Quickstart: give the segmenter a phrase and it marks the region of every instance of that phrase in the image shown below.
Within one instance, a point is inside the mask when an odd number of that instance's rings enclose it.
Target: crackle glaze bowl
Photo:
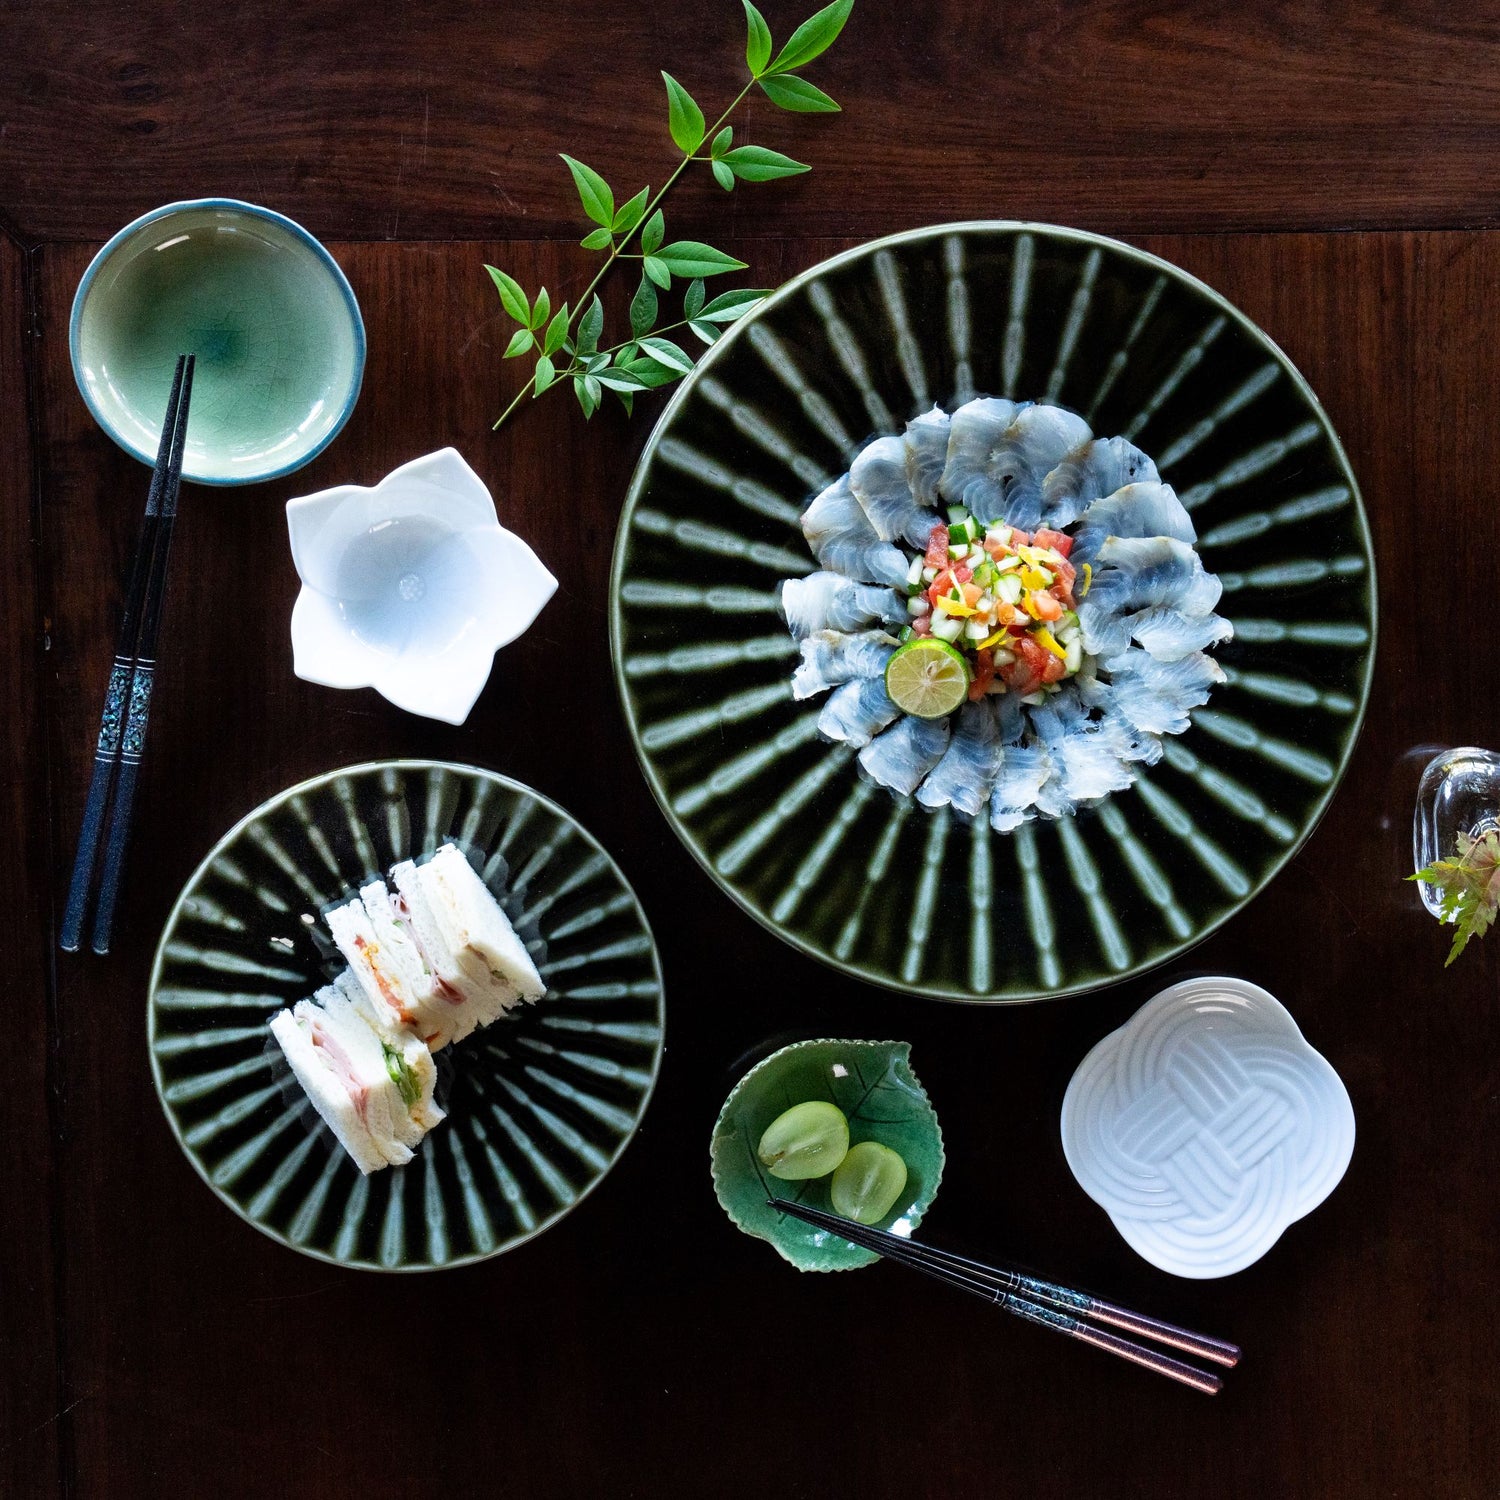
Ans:
[[[303,227],[280,213],[238,200],[213,198],[167,204],[130,223],[109,240],[90,263],[76,291],[70,322],[70,356],[78,388],[94,419],[117,444],[148,465],[153,464],[178,353],[196,354],[191,411],[184,453],[183,478],[206,485],[243,485],[286,475],[311,461],[338,435],[353,408],[362,382],[366,350],[364,324],[352,288],[329,252]]]
[[[1308,837],[1334,794],[1362,725],[1373,665],[1377,594],[1370,535],[1354,475],[1330,422],[1303,377],[1270,339],[1215,291],[1168,263],[1116,241],[1053,226],[1004,222],[936,225],[844,252],[796,277],[728,331],[681,385],[645,448],[622,511],[612,572],[611,639],[618,689],[647,781],[676,833],[713,880],[752,916],[804,952],[858,978],[926,997],[1014,1003],[1089,990],[1170,960],[1222,924],[1267,884]],[[1151,456],[1190,514],[1204,567],[1218,575],[1234,637],[1213,652],[1227,678],[1133,785],[1070,817],[1034,820],[1010,834],[870,785],[848,747],[819,737],[819,702],[794,701],[789,678],[798,652],[777,609],[779,582],[817,569],[799,524],[804,509],[874,435],[896,433],[935,403],[950,411],[979,394],[1051,402],[1083,416],[1097,436],[1125,436]]]

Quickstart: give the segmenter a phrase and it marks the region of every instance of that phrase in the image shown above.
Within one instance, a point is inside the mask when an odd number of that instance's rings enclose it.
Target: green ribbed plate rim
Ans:
[[[303,1254],[347,1266],[386,1271],[427,1271],[470,1263],[513,1249],[555,1224],[600,1182],[632,1138],[653,1091],[663,1047],[663,991],[655,943],[638,899],[607,851],[562,808],[531,788],[492,771],[426,759],[365,763],[325,773],[268,799],[229,830],[202,862],[173,906],[157,950],[147,1006],[148,1047],[158,1096],[183,1152],[219,1198],[261,1232]],[[539,967],[550,988],[543,1001],[439,1054],[449,1113],[407,1165],[362,1177],[298,1088],[267,1034],[268,1017],[325,983],[343,965],[315,918],[400,858],[431,851],[450,838],[482,861],[483,873],[524,939],[542,939]]]
[[[611,655],[628,726],[649,785],[676,833],[715,882],[757,920],[801,951],[849,975],[905,992],[953,1000],[1014,1003],[1092,990],[1169,961],[1222,925],[1274,877],[1315,828],[1348,765],[1368,703],[1375,654],[1376,584],[1372,542],[1357,483],[1334,429],[1305,380],[1271,339],[1213,289],[1167,262],[1114,240],[1045,224],[988,222],[931,226],[859,246],[796,276],[708,350],[668,404],[638,463],[620,519],[611,580]],[[1237,638],[1215,654],[1232,676],[1136,786],[1069,820],[1037,823],[1007,836],[863,786],[846,749],[815,738],[816,701],[794,705],[787,681],[794,661],[773,598],[780,578],[814,570],[796,521],[803,506],[868,441],[938,402],[948,408],[976,393],[1054,400],[1088,415],[1097,434],[1133,436],[1193,510],[1205,565],[1222,576]]]

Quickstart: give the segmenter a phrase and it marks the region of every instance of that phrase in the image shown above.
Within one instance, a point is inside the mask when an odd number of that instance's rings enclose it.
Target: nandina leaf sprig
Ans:
[[[1429,884],[1439,891],[1440,913],[1443,920],[1455,924],[1455,935],[1444,967],[1451,965],[1473,936],[1482,936],[1493,923],[1500,906],[1500,832],[1489,830],[1477,838],[1469,834],[1459,834],[1455,858],[1437,861],[1407,878]]]
[[[707,298],[706,278],[746,269],[747,264],[700,240],[668,240],[661,201],[693,162],[707,165],[719,187],[731,192],[738,182],[759,183],[808,171],[809,166],[761,145],[735,145],[729,117],[755,86],[783,110],[806,113],[837,112],[841,106],[798,73],[827,49],[844,28],[855,0],[835,0],[802,23],[779,51],[774,51],[769,26],[750,0],[742,0],[747,20],[746,61],[750,76],[738,95],[711,126],[689,91],[665,71],[669,134],[683,156],[658,192],[645,186],[617,206],[611,185],[585,162],[563,153],[585,215],[594,226],[581,242],[583,249],[605,253],[604,262],[575,304],[553,308],[545,286],[530,297],[517,280],[496,267],[486,265],[506,314],[518,325],[503,355],[507,359],[536,354],[532,375],[493,426],[500,427],[527,396],[536,397],[569,381],[586,419],[611,391],[630,413],[636,392],[671,384],[693,368],[694,356],[668,335],[684,328],[707,347],[767,294],[762,290],[738,289]],[[603,347],[604,311],[596,290],[615,262],[624,259],[640,261],[641,279],[629,306],[629,337]],[[680,318],[661,326],[661,293],[673,291],[674,283],[684,283]]]

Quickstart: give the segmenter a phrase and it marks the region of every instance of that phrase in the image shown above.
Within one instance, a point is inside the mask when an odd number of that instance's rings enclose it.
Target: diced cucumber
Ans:
[[[1074,610],[1065,610],[1057,623],[1057,627],[1054,633],[1061,637],[1061,633],[1071,628],[1075,629],[1079,627],[1080,623],[1079,617]]]
[[[930,612],[931,606],[929,602],[924,596],[919,595],[907,601],[907,612],[914,617],[919,617]]]
[[[935,579],[937,571],[935,568],[928,566],[922,566],[920,577],[925,583],[930,583]]]
[[[923,574],[924,560],[920,555],[913,558],[909,567],[906,578],[907,585],[916,585],[920,583]]]
[[[904,626],[898,634],[898,642],[903,644],[911,639],[915,638],[915,632],[911,626]]]
[[[947,513],[950,524],[962,524],[970,519],[969,513],[963,505],[947,507]]]
[[[1003,573],[1016,570],[1022,565],[1021,560],[1018,556],[1012,554],[999,560],[995,564],[998,572]]]
[[[994,541],[1008,545],[1012,535],[1012,529],[1007,525],[991,526],[986,533],[986,540]]]
[[[1071,674],[1077,673],[1082,665],[1083,651],[1081,640],[1075,636],[1065,644],[1065,664],[1067,671]]]
[[[949,557],[956,560],[962,560],[968,556],[970,549],[966,543],[960,542],[958,545],[950,545],[948,551]]]
[[[973,581],[982,588],[988,589],[1000,575],[993,561],[985,560],[974,570]]]
[[[965,633],[968,638],[977,642],[986,639],[988,635],[992,633],[991,629],[986,623],[976,620],[966,622]]]
[[[961,543],[973,543],[978,539],[980,532],[978,525],[970,519],[955,524],[950,527],[949,534],[950,545]]]
[[[993,662],[997,668],[1013,664],[1016,659],[1015,653],[1006,648],[996,646],[993,650]]]
[[[952,643],[958,640],[964,633],[965,623],[962,619],[951,617],[936,617],[930,631],[934,637]]]
[[[1020,579],[1014,573],[1006,573],[1000,578],[996,586],[996,590],[1000,599],[1012,606],[1017,605],[1022,597],[1023,587]]]
[[[1023,703],[1032,706],[1038,706],[1044,703],[1046,698],[1045,692],[1041,691],[1036,691],[1022,696],[1020,700]]]

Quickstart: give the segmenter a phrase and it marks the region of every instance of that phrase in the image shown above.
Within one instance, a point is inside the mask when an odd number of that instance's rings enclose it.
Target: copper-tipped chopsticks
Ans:
[[[136,779],[146,732],[173,525],[177,508],[195,357],[181,354],[178,359],[126,595],[97,741],[91,779],[76,851],[59,945],[68,953],[79,950],[103,839],[103,867],[100,871],[92,937],[93,951],[107,954],[130,828]]]
[[[1236,1345],[1137,1313],[1082,1292],[1008,1269],[990,1266],[874,1228],[860,1225],[831,1213],[786,1199],[771,1199],[770,1206],[812,1226],[833,1233],[859,1247],[977,1295],[1018,1316],[1090,1344],[1206,1394],[1217,1394],[1223,1383],[1217,1375],[1095,1326],[1095,1322],[1108,1324],[1226,1368],[1234,1367],[1242,1352]]]

